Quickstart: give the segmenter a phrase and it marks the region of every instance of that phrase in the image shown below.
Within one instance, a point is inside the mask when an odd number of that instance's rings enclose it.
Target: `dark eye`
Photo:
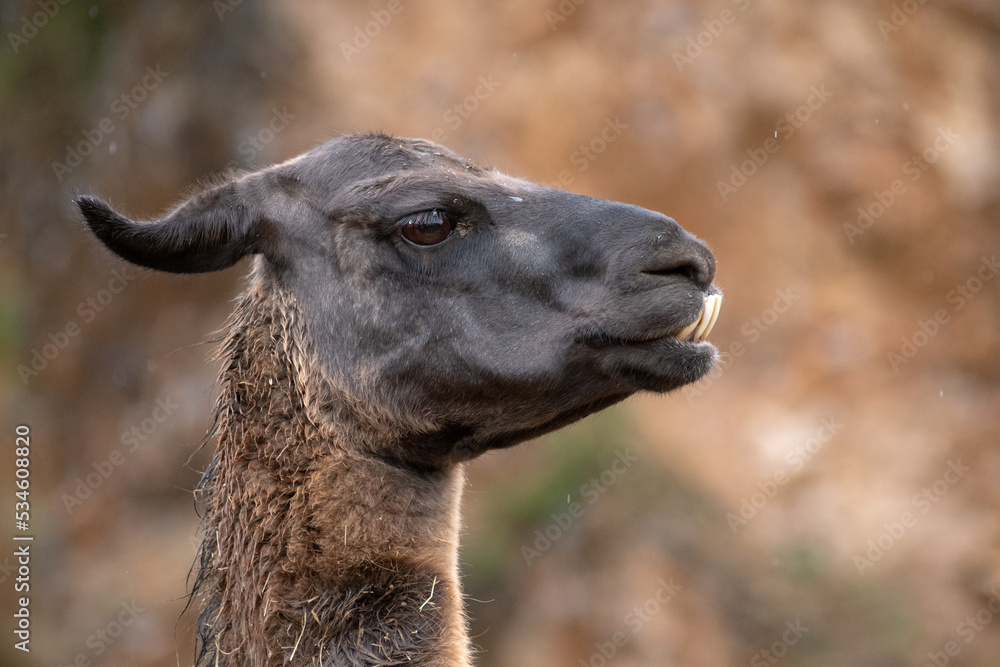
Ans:
[[[435,209],[415,214],[408,217],[401,227],[402,236],[408,241],[419,246],[431,246],[442,242],[448,238],[454,229],[454,225],[449,217]]]

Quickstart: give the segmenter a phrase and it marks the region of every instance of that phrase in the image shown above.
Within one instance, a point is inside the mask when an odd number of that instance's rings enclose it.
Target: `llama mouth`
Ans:
[[[704,343],[715,324],[721,309],[722,298],[720,294],[712,294],[704,298],[702,308],[697,319],[672,335],[679,340],[692,343]]]
[[[708,344],[706,340],[717,320],[721,309],[722,295],[716,292],[703,298],[702,308],[694,320],[680,329],[656,331],[642,335],[622,336],[608,333],[600,330],[587,332],[577,339],[578,342],[599,348],[622,346],[629,347],[641,347],[682,344],[686,344],[694,346]]]

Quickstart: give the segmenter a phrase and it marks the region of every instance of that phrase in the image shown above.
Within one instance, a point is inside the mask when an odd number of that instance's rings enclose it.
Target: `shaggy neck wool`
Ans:
[[[359,406],[352,406],[320,372],[294,302],[257,278],[235,313],[222,354],[226,361],[217,413],[218,449],[198,491],[205,510],[199,571],[194,592],[205,604],[199,620],[199,665],[409,665],[457,667],[471,664],[457,572],[458,510],[465,470],[459,465],[434,473],[414,472],[371,455],[373,444],[393,433],[377,431],[378,419],[360,418]]]

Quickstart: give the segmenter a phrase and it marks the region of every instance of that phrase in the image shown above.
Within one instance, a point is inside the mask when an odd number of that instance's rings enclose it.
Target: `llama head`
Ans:
[[[420,466],[435,467],[515,443],[569,423],[639,391],[665,392],[701,378],[712,366],[717,350],[703,339],[718,313],[719,292],[712,284],[715,260],[706,246],[666,216],[639,207],[569,193],[482,169],[433,142],[360,134],[333,140],[293,160],[244,176],[194,196],[159,222],[132,222],[94,196],[77,200],[90,228],[113,251],[130,262],[158,270],[183,273],[222,270],[246,255],[258,255],[254,278],[295,304],[303,323],[298,344],[313,351],[323,378],[354,404],[371,407],[384,427],[384,455]]]

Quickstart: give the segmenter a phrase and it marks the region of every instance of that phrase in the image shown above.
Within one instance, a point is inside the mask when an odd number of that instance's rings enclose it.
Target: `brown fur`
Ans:
[[[232,321],[222,355],[227,359],[217,411],[219,446],[199,493],[206,510],[196,592],[205,608],[199,620],[199,665],[283,665],[295,658],[295,665],[382,665],[409,664],[446,667],[470,663],[457,575],[458,513],[464,470],[460,463],[437,472],[419,473],[394,465],[364,452],[372,438],[392,441],[393,435],[367,406],[350,405],[324,377],[303,341],[309,341],[295,302],[255,276]]]

